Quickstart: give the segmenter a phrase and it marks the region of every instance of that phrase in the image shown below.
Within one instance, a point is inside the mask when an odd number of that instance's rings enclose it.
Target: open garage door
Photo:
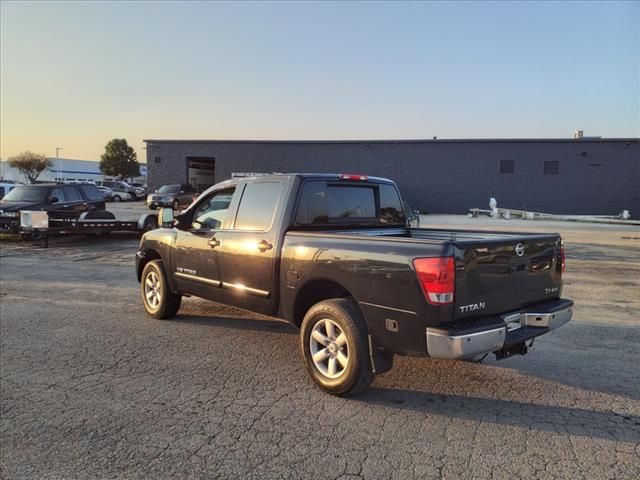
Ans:
[[[202,192],[215,183],[215,157],[187,157],[187,175],[188,181],[198,192]]]

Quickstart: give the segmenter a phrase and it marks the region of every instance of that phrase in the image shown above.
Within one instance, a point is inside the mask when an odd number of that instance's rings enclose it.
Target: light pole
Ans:
[[[56,157],[58,165],[58,181],[62,181],[62,177],[61,173],[62,169],[61,162],[59,155],[59,151],[63,149],[60,147],[56,147]]]

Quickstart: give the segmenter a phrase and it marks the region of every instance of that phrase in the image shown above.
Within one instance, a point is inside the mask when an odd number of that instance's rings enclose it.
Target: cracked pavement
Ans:
[[[0,251],[0,479],[229,478],[326,478],[331,479],[486,478],[577,479],[640,478],[640,247],[640,229],[629,232],[601,227],[592,235],[568,232],[568,270],[564,295],[576,301],[575,319],[568,325],[537,340],[529,355],[498,362],[489,358],[481,364],[396,356],[393,371],[377,377],[368,393],[348,400],[321,393],[306,375],[298,350],[297,330],[287,324],[193,298],[185,299],[176,321],[157,321],[146,316],[140,302],[132,262],[138,239],[126,235],[100,239],[73,238],[54,241],[48,250],[4,242]]]

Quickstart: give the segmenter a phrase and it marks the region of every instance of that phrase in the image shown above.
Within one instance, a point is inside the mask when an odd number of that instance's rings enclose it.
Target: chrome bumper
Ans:
[[[503,317],[505,323],[509,324],[518,323],[523,326],[540,327],[548,328],[549,330],[553,330],[565,324],[571,320],[573,312],[573,305],[571,306],[557,311],[541,313],[523,312],[512,314]]]
[[[495,351],[501,349],[504,344],[506,335],[506,327],[495,328],[495,329],[463,335],[451,335],[446,332],[437,329],[427,328],[427,349],[429,356],[434,358],[455,359],[460,359],[469,358],[478,355]]]
[[[573,302],[565,300],[558,308],[541,308],[539,312],[533,311],[521,311],[507,314],[500,317],[503,323],[494,325],[485,330],[468,333],[460,333],[440,328],[426,328],[427,351],[430,356],[435,358],[454,359],[464,359],[501,350],[509,340],[510,332],[521,333],[531,326],[529,339],[542,335],[563,325],[571,320],[573,312]]]

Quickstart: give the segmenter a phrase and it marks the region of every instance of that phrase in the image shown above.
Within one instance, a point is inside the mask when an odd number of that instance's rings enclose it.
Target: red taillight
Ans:
[[[428,302],[434,305],[441,305],[450,304],[454,302],[455,280],[455,265],[453,257],[436,257],[434,258],[422,258],[414,259],[413,263],[424,294]]]
[[[345,180],[366,181],[368,180],[368,177],[364,175],[354,174],[341,174],[338,178]]]
[[[561,269],[562,273],[565,273],[566,267],[566,263],[565,248],[563,243],[561,243],[560,249]]]

